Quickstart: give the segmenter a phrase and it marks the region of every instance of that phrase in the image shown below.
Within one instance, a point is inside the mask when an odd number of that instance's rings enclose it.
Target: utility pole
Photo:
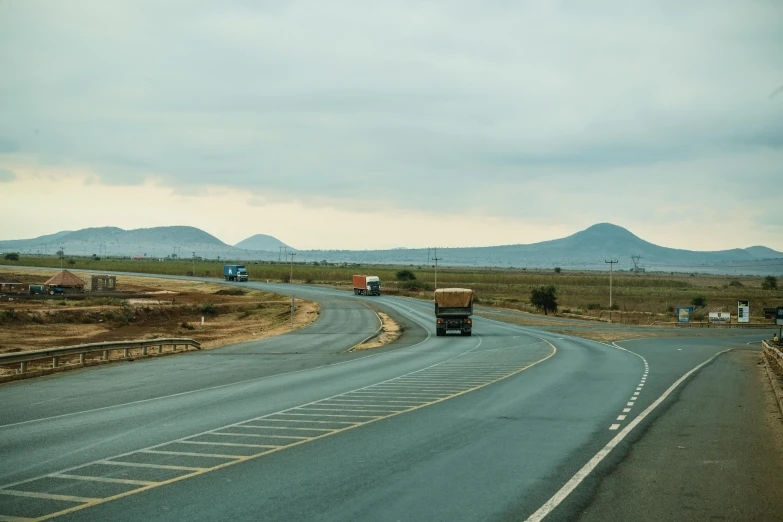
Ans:
[[[291,283],[292,279],[293,260],[295,255],[297,255],[298,254],[291,252],[293,253],[287,254],[291,256],[291,263],[290,268],[289,283]]]
[[[437,289],[437,273],[438,261],[442,259],[437,257],[437,249],[435,246],[434,251],[434,255],[433,259],[435,262],[435,289]]]
[[[612,320],[612,274],[613,264],[618,263],[620,262],[617,260],[612,260],[610,261],[606,261],[604,262],[610,264],[610,316],[609,321],[611,324]]]
[[[61,266],[61,270],[63,267],[64,252],[64,248],[62,245],[60,248],[60,254]]]
[[[195,266],[195,262],[196,258],[195,253],[193,250],[192,255],[193,270],[192,273],[194,277],[196,275]]]

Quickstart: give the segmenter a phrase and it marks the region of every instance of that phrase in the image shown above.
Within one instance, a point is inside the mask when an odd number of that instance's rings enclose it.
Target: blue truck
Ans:
[[[249,277],[248,273],[244,265],[224,265],[224,276],[225,280],[230,281],[235,281],[244,282],[248,281]]]

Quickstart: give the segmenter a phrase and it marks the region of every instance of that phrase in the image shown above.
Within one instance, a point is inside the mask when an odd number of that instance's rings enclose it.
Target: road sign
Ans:
[[[731,314],[727,312],[709,312],[709,323],[731,323]]]
[[[680,323],[689,323],[691,314],[693,313],[694,307],[679,307],[676,309],[677,317],[677,321]]]
[[[779,325],[783,325],[783,307],[778,307],[777,309],[776,320],[776,324]]]
[[[748,323],[750,319],[749,306],[749,300],[738,300],[738,306],[737,323]]]

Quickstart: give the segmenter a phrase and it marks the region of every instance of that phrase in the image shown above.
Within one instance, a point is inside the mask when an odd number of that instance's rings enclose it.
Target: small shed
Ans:
[[[44,284],[49,289],[61,288],[63,293],[80,293],[84,291],[86,284],[83,280],[67,270],[63,270],[42,284]]]
[[[13,294],[25,293],[25,284],[17,280],[10,279],[8,280],[0,280],[0,293]]]
[[[116,290],[116,276],[110,275],[92,275],[90,279],[90,283],[89,290],[93,292],[108,291],[112,291]]]

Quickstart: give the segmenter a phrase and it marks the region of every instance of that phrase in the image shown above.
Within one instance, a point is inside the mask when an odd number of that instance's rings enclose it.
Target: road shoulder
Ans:
[[[783,501],[779,493],[783,488],[783,423],[768,378],[756,350],[739,350],[725,354],[699,372],[671,405],[633,446],[628,455],[600,484],[592,502],[583,512],[580,521],[627,520],[704,520],[721,519],[744,520],[770,520],[783,518]]]

